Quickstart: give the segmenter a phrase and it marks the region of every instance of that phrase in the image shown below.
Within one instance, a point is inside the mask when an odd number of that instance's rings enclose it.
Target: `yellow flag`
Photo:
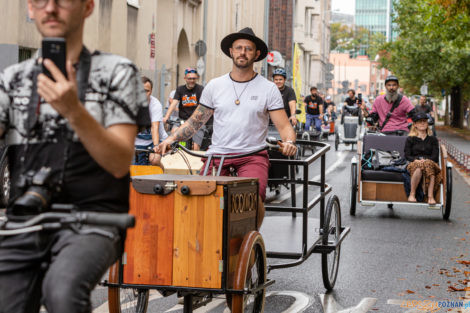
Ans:
[[[297,103],[298,107],[301,111],[301,114],[297,115],[297,118],[300,122],[304,123],[306,122],[305,107],[303,104],[303,99],[301,95],[302,77],[301,79],[300,68],[300,63],[301,53],[299,47],[297,43],[296,42],[294,47],[293,70],[293,87],[295,91],[297,98]]]

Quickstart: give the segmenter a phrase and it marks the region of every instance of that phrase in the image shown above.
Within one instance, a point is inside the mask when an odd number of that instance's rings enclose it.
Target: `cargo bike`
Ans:
[[[448,162],[446,147],[440,144],[439,155],[439,167],[441,168],[442,182],[436,197],[437,203],[434,205],[430,205],[424,202],[408,202],[408,197],[405,191],[402,173],[380,170],[367,169],[364,165],[362,158],[363,154],[371,149],[375,149],[387,151],[397,151],[403,159],[407,136],[386,136],[377,132],[376,134],[367,134],[358,144],[357,156],[354,156],[351,160],[350,191],[350,215],[353,216],[356,214],[357,203],[364,206],[373,206],[377,204],[387,204],[390,209],[395,205],[405,205],[411,208],[425,208],[440,211],[444,220],[448,220],[451,212],[452,198],[452,163]]]
[[[296,165],[301,166],[303,178],[284,178],[284,183],[303,186],[302,207],[297,207],[295,196],[291,199],[291,206],[266,206],[266,211],[299,213],[302,217],[266,217],[260,232],[256,231],[258,203],[258,179],[227,176],[220,176],[221,165],[214,176],[208,176],[208,167],[213,159],[219,158],[222,164],[226,159],[251,155],[260,151],[236,156],[209,156],[202,176],[158,174],[131,177],[130,213],[136,217],[136,225],[127,235],[123,256],[110,270],[108,279],[102,283],[108,287],[109,312],[152,312],[150,303],[153,299],[177,293],[184,298],[183,312],[189,312],[210,302],[214,296],[225,294],[228,307],[234,312],[264,312],[266,288],[275,282],[267,278],[267,273],[272,270],[300,265],[313,253],[320,253],[322,257],[322,275],[325,288],[330,291],[334,286],[337,277],[340,255],[340,245],[351,229],[341,226],[340,203],[338,197],[333,194],[326,204],[326,197],[333,189],[325,183],[325,160],[329,145],[322,143],[305,142],[317,146],[318,152],[304,160],[269,159],[271,163],[287,165],[293,172]],[[321,158],[321,181],[309,180],[309,166]],[[308,213],[316,204],[320,205],[320,220],[309,218]],[[311,200],[308,196],[308,186],[319,186],[320,193]],[[267,258],[292,259],[289,263],[267,264]],[[283,241],[284,249],[280,251],[270,250]],[[279,235],[279,226],[286,229],[284,236]],[[186,153],[201,156],[180,146]],[[293,244],[294,239],[300,241],[297,245]]]

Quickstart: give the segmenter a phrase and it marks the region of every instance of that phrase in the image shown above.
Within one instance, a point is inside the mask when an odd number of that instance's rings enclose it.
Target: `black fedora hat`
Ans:
[[[233,42],[239,39],[246,39],[251,41],[255,43],[257,50],[260,50],[260,56],[255,60],[256,62],[262,60],[266,57],[268,52],[268,48],[264,41],[256,36],[251,28],[247,27],[238,32],[227,35],[221,42],[221,49],[227,56],[231,57],[229,49],[232,47]]]

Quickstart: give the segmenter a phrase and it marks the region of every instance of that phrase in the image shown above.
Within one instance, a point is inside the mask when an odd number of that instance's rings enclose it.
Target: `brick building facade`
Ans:
[[[274,50],[278,51],[282,54],[286,61],[290,61],[292,59],[293,21],[293,0],[270,0],[269,21],[269,47],[270,51]]]

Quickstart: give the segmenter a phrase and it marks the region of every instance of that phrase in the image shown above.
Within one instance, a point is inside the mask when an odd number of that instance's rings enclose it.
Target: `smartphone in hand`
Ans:
[[[42,40],[42,59],[50,59],[58,67],[65,77],[67,77],[66,64],[66,42],[64,38],[54,37],[47,37]],[[55,81],[50,72],[46,69],[44,65],[42,67],[42,72],[51,79]]]
[[[362,93],[358,93],[358,98],[359,104],[362,104]]]

